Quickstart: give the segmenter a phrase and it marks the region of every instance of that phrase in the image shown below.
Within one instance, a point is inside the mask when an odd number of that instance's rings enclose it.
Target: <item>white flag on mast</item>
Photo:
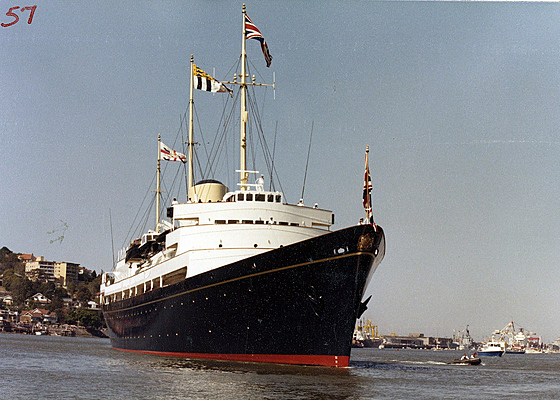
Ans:
[[[187,157],[183,154],[176,151],[167,146],[162,142],[160,142],[160,149],[161,159],[169,161],[180,161],[184,163],[186,163],[187,159]]]

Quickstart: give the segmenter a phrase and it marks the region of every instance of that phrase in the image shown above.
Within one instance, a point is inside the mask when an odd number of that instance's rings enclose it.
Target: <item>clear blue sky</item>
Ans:
[[[335,211],[338,229],[356,223],[363,214],[361,195],[364,149],[369,144],[376,221],[386,229],[387,253],[368,290],[373,297],[366,315],[379,325],[381,333],[448,335],[468,324],[477,340],[513,321],[553,341],[560,333],[560,212],[560,140],[557,133],[560,120],[560,5],[551,3],[389,2],[290,1],[247,3],[248,14],[266,37],[274,61],[267,70],[257,41],[247,42],[249,58],[268,82],[276,71],[276,101],[268,91],[264,125],[271,143],[278,121],[277,166],[287,198],[296,203],[301,192],[309,135],[313,123],[313,143],[305,192],[306,201]],[[15,11],[21,21],[0,31],[0,244],[16,252],[32,252],[51,260],[77,262],[96,271],[111,269],[111,237],[109,215],[111,209],[115,247],[122,245],[154,172],[157,134],[168,144],[174,141],[188,98],[189,54],[203,68],[223,80],[240,53],[241,2],[201,1],[176,2],[124,1],[116,3],[38,1],[32,24],[27,23],[29,12]],[[196,96],[202,119],[222,98]],[[0,23],[14,20],[4,14],[15,2],[0,0]]]

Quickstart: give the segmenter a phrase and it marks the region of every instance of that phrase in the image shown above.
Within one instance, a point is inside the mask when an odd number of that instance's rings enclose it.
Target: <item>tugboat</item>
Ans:
[[[240,72],[232,82],[219,82],[196,66],[191,55],[191,85],[189,107],[188,157],[166,146],[158,138],[156,227],[131,242],[130,246],[122,251],[113,272],[103,273],[100,298],[112,345],[117,350],[159,355],[207,359],[348,367],[354,324],[367,307],[362,298],[372,276],[385,254],[385,236],[382,228],[374,222],[371,206],[371,184],[366,150],[363,196],[366,219],[365,223],[333,231],[334,215],[330,210],[287,202],[282,191],[264,189],[262,177],[250,184],[249,175],[259,173],[247,169],[247,126],[250,121],[247,104],[254,108],[248,89],[266,85],[249,79],[245,39],[259,40],[268,67],[272,59],[264,37],[247,15],[243,5],[243,27]],[[218,180],[206,178],[194,183],[193,89],[234,94],[226,85],[238,87],[237,97],[240,101],[241,122],[239,181],[237,190],[231,190]],[[174,202],[167,210],[167,220],[160,218],[160,164],[162,160],[188,162],[187,197],[183,202]]]

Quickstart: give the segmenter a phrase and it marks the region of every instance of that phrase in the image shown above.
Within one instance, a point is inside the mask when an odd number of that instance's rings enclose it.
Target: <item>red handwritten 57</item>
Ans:
[[[20,7],[18,6],[11,7],[6,14],[8,17],[12,17],[14,19],[12,22],[8,23],[1,23],[0,25],[3,27],[7,27],[11,26],[15,24],[19,21],[19,16],[15,13],[12,11],[19,9],[22,13],[29,10],[30,12],[29,18],[27,23],[31,25],[33,18],[37,5],[33,5],[35,6],[27,6],[20,9]]]

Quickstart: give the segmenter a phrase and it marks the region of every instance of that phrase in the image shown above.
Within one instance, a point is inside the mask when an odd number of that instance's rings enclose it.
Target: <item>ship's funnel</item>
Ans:
[[[222,201],[224,195],[228,192],[228,188],[220,182],[215,180],[202,180],[197,183],[194,187],[189,188],[188,197],[191,202],[201,202],[205,203],[210,202],[217,202]]]

